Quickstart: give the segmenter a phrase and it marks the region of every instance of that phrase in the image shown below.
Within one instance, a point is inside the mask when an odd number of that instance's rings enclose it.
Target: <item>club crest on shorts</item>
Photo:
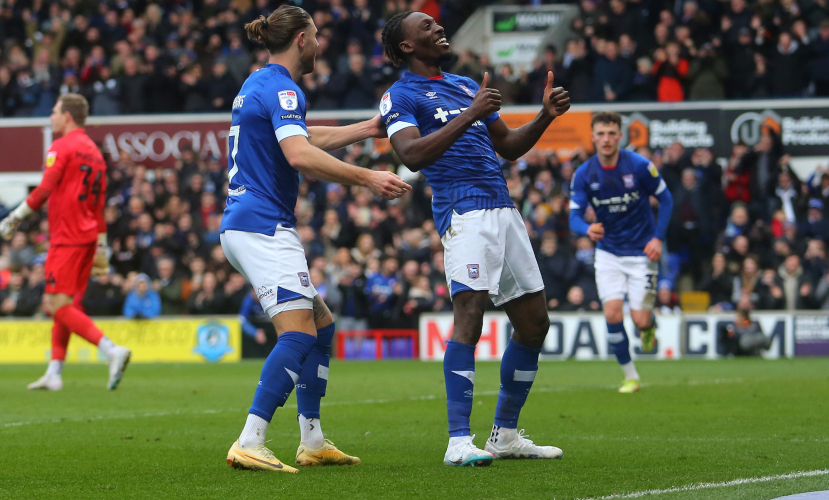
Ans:
[[[298,101],[297,92],[290,90],[278,92],[278,96],[281,107],[287,111],[291,111],[297,109]]]
[[[304,287],[309,287],[310,285],[310,281],[308,273],[304,272],[299,272],[298,274],[297,272],[300,282],[300,284]]]
[[[457,85],[467,94],[469,95],[469,96],[474,98],[475,94],[475,93],[470,90],[469,88],[462,84]]]
[[[468,264],[467,267],[468,271],[468,275],[470,279],[477,279],[479,276],[479,265],[477,264]]]
[[[634,186],[634,177],[631,173],[630,175],[623,175],[623,179],[625,187],[628,188],[633,188]]]

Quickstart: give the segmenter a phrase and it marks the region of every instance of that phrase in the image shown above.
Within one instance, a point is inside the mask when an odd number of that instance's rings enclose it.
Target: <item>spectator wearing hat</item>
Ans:
[[[148,275],[141,273],[136,277],[133,290],[129,293],[124,304],[123,314],[126,318],[137,319],[150,319],[161,315],[161,301],[158,294],[151,287],[151,281]]]
[[[824,219],[824,203],[818,199],[814,198],[808,201],[808,209],[806,219],[800,226],[799,230],[800,236],[808,238],[817,238],[824,242],[829,241],[829,220]]]

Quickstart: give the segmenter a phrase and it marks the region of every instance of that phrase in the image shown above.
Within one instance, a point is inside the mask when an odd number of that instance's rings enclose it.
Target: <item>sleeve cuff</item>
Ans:
[[[663,192],[667,187],[666,183],[665,183],[664,179],[660,179],[660,182],[655,192],[655,196],[656,194],[657,196]]]
[[[387,128],[387,134],[389,138],[394,134],[399,131],[409,127],[416,127],[416,125],[411,123],[402,121],[398,121],[393,124]]]
[[[275,134],[278,141],[280,142],[289,137],[301,135],[308,137],[308,133],[304,128],[299,125],[289,124],[290,125],[285,125],[275,130]]]

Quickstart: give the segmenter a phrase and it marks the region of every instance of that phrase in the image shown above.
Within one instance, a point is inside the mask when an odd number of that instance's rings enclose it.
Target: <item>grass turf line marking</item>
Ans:
[[[738,479],[724,482],[712,483],[702,483],[664,489],[655,489],[629,493],[615,494],[605,496],[589,498],[579,500],[609,500],[635,498],[652,495],[657,495],[690,491],[737,486],[745,484],[752,484],[776,481],[829,475],[829,469],[822,469],[820,470],[804,471],[778,475]]]
[[[5,428],[55,423],[65,423],[91,421],[161,417],[177,415],[195,415],[231,412],[241,412],[246,409],[209,409],[207,410],[185,411],[165,411],[115,415],[66,418],[58,418],[43,420],[3,423],[1,428]],[[438,395],[427,395],[404,398],[372,399],[349,401],[340,401],[322,402],[321,406],[344,406],[425,401],[444,398],[445,394]],[[685,385],[694,386],[699,385],[741,383],[745,380],[741,378],[733,379],[717,379],[697,381],[684,381],[642,384],[644,386],[676,386]],[[617,385],[602,385],[594,386],[536,387],[532,393],[545,393],[579,391],[589,389],[615,389]],[[500,391],[477,391],[474,395],[480,397],[497,396]],[[295,409],[297,405],[287,405],[283,408]]]

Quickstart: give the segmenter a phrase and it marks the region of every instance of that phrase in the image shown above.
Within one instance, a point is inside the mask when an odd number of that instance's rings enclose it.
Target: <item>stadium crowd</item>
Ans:
[[[560,58],[552,47],[529,74],[515,75],[509,67],[491,69],[485,57],[463,52],[454,64],[454,71],[479,79],[484,69],[496,74],[495,85],[518,102],[537,102],[538,78],[552,67],[576,100],[593,101],[779,96],[826,93],[829,71],[829,13],[825,0],[699,2],[686,0],[664,5],[642,0],[612,0],[607,4],[584,0],[573,28],[584,36],[569,41]],[[3,116],[47,116],[57,93],[79,90],[90,98],[93,114],[227,110],[244,76],[264,63],[263,54],[241,35],[241,25],[276,6],[267,0],[204,0],[196,10],[186,3],[34,1],[5,1],[0,12],[0,90]],[[726,167],[719,166],[707,149],[686,150],[678,143],[661,150],[639,150],[659,167],[676,201],[658,285],[658,310],[666,315],[679,311],[677,291],[698,290],[709,292],[714,310],[726,310],[747,296],[758,309],[829,308],[829,269],[824,242],[829,241],[829,171],[801,181],[792,173],[780,140],[769,131],[755,148],[736,145]],[[216,158],[199,159],[185,144],[174,170],[153,170],[131,162],[129,153],[109,165],[106,217],[112,250],[112,275],[92,280],[83,302],[89,314],[137,317],[177,314],[236,314],[251,292],[244,278],[227,263],[219,244],[219,228],[226,195],[226,165]],[[414,191],[396,203],[378,199],[365,189],[303,179],[297,211],[299,231],[309,259],[313,284],[340,318],[340,327],[416,327],[420,312],[450,310],[440,238],[431,219],[430,190],[422,179],[413,181]],[[466,2],[333,0],[307,3],[321,32],[317,71],[302,80],[312,108],[375,107],[378,92],[397,77],[377,44],[379,20],[400,10],[417,7],[441,17],[450,30],[459,27],[469,6]],[[526,219],[545,282],[550,309],[562,311],[599,310],[593,267],[594,245],[588,238],[574,239],[567,228],[569,180],[587,153],[565,160],[535,149],[516,162],[502,163],[512,197]],[[25,317],[40,314],[44,280],[42,264],[48,244],[48,226],[43,216],[32,216],[0,253],[0,315]],[[395,158],[378,152],[370,141],[336,153],[348,162],[370,168],[395,168]]]
[[[580,13],[570,27],[576,35],[561,48],[549,47],[532,71],[517,71],[508,64],[493,68],[487,56],[464,51],[446,68],[479,81],[484,71],[490,71],[507,104],[539,103],[547,71],[554,68],[557,81],[569,89],[573,102],[596,102],[778,97],[829,95],[829,6],[825,0],[671,0],[580,0]],[[271,0],[210,0],[149,3],[144,1],[80,2],[73,0],[5,0],[0,8],[0,116],[47,116],[59,93],[80,92],[90,99],[92,115],[227,111],[246,76],[266,63],[267,52],[243,37],[243,24],[271,11],[282,2]],[[320,33],[316,71],[301,81],[312,109],[373,108],[380,94],[398,78],[399,71],[384,57],[380,39],[383,19],[407,9],[422,10],[440,20],[450,37],[475,8],[493,1],[451,0],[294,0],[310,12]]]

